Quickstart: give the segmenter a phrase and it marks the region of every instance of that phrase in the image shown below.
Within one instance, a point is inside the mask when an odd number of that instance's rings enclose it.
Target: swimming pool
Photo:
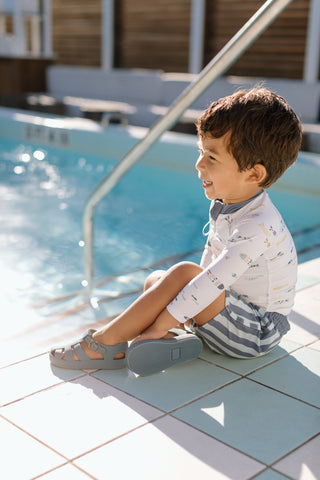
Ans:
[[[49,119],[3,109],[2,116],[0,111],[1,151],[0,159],[1,223],[2,227],[0,236],[2,277],[6,276],[5,286],[10,296],[35,304],[43,299],[53,299],[81,289],[84,285],[83,248],[81,224],[84,205],[91,191],[144,133],[144,129],[113,127],[103,130],[91,122],[79,125],[57,119]],[[196,137],[168,132],[126,175],[99,205],[95,217],[95,254],[96,278],[100,279],[121,272],[127,272],[107,284],[107,294],[111,296],[139,288],[147,271],[140,268],[154,264],[162,265],[174,263],[176,255],[198,261],[205,241],[201,230],[207,219],[209,205],[195,171],[194,164],[197,154]],[[269,192],[295,238],[300,263],[320,255],[320,194],[319,190],[320,170],[320,157],[312,154],[301,154],[298,161]]]

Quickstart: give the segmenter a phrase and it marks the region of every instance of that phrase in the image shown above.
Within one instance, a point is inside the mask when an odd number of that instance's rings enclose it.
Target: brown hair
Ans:
[[[249,91],[239,91],[229,96],[220,99],[212,103],[207,110],[203,112],[196,124],[199,136],[210,135],[214,138],[218,138],[231,131],[229,150],[237,161],[240,171],[248,169],[259,163],[265,166],[267,173],[266,179],[261,183],[261,187],[268,187],[278,179],[291,164],[295,163],[301,143],[302,135],[300,121],[288,103],[281,97],[264,88],[254,88]]]

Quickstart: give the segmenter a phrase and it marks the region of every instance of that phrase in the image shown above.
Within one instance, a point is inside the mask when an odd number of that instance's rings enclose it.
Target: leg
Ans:
[[[191,262],[182,262],[175,265],[165,272],[157,273],[152,277],[148,277],[145,287],[145,291],[137,300],[115,319],[94,335],[94,338],[100,342],[109,345],[114,345],[121,342],[132,340],[151,325],[159,315],[189,281],[200,273],[203,269],[198,265]]]
[[[132,342],[127,352],[126,359],[128,368],[135,373],[143,376],[153,374],[182,363],[196,359],[202,351],[202,341],[195,335],[191,335],[184,330],[184,324],[181,325],[182,330],[176,330],[174,333],[170,331],[164,337],[164,333],[168,327],[164,328],[160,328],[161,318],[167,313],[164,309],[159,315],[153,324],[144,331]],[[224,292],[211,304],[194,318],[198,325],[203,325],[208,322],[225,308],[225,300],[226,296]],[[164,272],[155,272],[146,280],[145,289],[150,288],[158,282],[164,274]]]
[[[167,271],[156,271],[147,278],[145,285],[145,292],[130,306],[122,313],[100,330],[93,334],[93,339],[105,345],[113,346],[121,342],[128,341],[134,339],[150,326],[158,316],[175,297],[189,281],[200,273],[203,269],[198,265],[191,262],[182,262],[173,266]],[[101,358],[101,354],[90,349],[86,343],[81,344],[84,351],[90,358],[95,359]],[[121,358],[120,352],[115,358]],[[177,326],[181,325],[177,321]]]
[[[131,340],[135,338],[145,331],[149,333],[148,338],[152,338],[149,328],[166,308],[166,307],[190,280],[199,274],[203,270],[200,266],[191,262],[182,262],[173,266],[167,271],[158,271],[147,278],[145,285],[145,292],[130,306],[122,313],[112,321],[100,330],[94,333],[92,337],[96,341],[108,346],[113,346],[123,342]],[[196,322],[201,325],[209,321],[217,313],[224,308],[224,298],[218,298],[218,303],[214,302],[195,318]],[[102,355],[89,347],[87,343],[82,342],[81,347],[88,357],[94,359],[101,359]],[[113,358],[117,359],[121,358],[125,355],[120,352]],[[77,353],[73,352],[74,359],[78,361]],[[181,326],[177,321],[177,327]]]
[[[198,326],[201,326],[207,323],[220,313],[225,307],[225,304],[226,294],[224,290],[223,293],[218,297],[207,307],[204,310],[194,317],[194,319]]]
[[[151,287],[158,281],[161,280],[166,273],[166,270],[155,270],[157,271],[153,271],[146,279],[144,285],[144,291],[148,290]]]

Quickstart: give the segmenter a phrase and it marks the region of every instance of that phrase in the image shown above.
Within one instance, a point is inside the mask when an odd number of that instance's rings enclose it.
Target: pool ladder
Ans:
[[[89,297],[92,295],[94,278],[93,231],[93,220],[95,208],[100,201],[106,196],[122,177],[160,137],[164,132],[170,129],[188,107],[220,76],[236,61],[245,50],[249,47],[293,0],[267,0],[262,6],[232,38],[224,47],[199,74],[197,78],[185,89],[172,105],[167,112],[148,132],[145,137],[132,148],[104,180],[93,190],[86,203],[83,215],[83,230],[85,274],[87,285],[86,289]]]

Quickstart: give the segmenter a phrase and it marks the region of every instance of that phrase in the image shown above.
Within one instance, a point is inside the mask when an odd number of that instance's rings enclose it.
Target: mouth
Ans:
[[[214,182],[208,181],[203,180],[202,187],[203,185],[203,189],[204,188],[210,187],[213,183]]]

